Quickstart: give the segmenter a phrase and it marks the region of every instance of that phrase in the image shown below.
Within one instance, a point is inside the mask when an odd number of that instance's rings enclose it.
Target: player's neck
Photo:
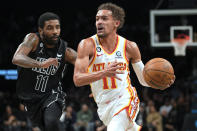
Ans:
[[[57,46],[55,45],[50,45],[45,43],[46,48],[55,48]]]
[[[110,51],[114,49],[117,43],[117,34],[115,33],[111,34],[109,34],[109,35],[103,38],[99,38],[100,43],[106,50]]]

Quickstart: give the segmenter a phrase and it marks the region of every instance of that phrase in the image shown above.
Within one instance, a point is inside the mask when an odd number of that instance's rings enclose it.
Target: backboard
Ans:
[[[178,37],[187,36],[189,39],[187,46],[197,46],[197,9],[169,9],[167,10],[151,10],[150,13],[150,34],[151,46],[154,47],[173,47],[172,42],[173,39]]]

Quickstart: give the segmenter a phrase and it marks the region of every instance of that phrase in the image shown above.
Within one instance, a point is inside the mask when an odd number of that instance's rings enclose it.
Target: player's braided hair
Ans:
[[[60,19],[58,15],[54,13],[50,12],[45,12],[47,13],[44,13],[39,17],[38,22],[38,26],[41,28],[43,28],[45,23],[45,21],[52,20],[59,20],[60,23]]]
[[[112,17],[115,19],[120,21],[120,24],[118,28],[119,29],[123,27],[125,21],[124,17],[125,19],[125,13],[124,9],[119,6],[115,5],[117,4],[109,3],[103,3],[105,4],[101,4],[98,8],[97,11],[102,10],[110,10],[112,13]]]

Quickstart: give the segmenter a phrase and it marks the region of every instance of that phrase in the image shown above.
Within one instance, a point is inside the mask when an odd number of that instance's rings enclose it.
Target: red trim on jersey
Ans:
[[[126,50],[127,44],[127,40],[125,38],[124,47],[124,56],[127,63],[129,64],[129,61],[126,55]]]
[[[91,39],[93,42],[95,46],[94,53],[94,55],[91,61],[88,66],[88,70],[89,68],[93,63],[95,61],[96,55],[96,44],[94,40],[93,39],[92,37]]]
[[[137,112],[137,107],[138,109],[137,105],[139,104],[139,98],[138,100],[135,104],[134,102],[134,106],[131,105],[131,102],[134,101],[135,98],[137,97],[136,92],[134,89],[133,91],[129,85],[128,90],[130,92],[131,96],[129,103],[126,107],[123,108],[114,115],[114,116],[118,114],[125,109],[126,109],[126,111],[131,121],[133,121],[133,119],[134,119]],[[131,115],[132,109],[134,109],[132,116]]]
[[[131,102],[132,101],[134,97],[134,94],[129,88],[128,86],[128,90],[131,95],[128,105],[124,107],[119,111],[117,113],[116,112],[114,116],[118,114],[125,109],[126,109],[126,110],[128,114],[129,108],[131,108],[132,107]],[[130,115],[130,112],[129,113]]]
[[[138,97],[137,94],[136,89],[133,87],[134,88],[130,87],[129,86],[129,90],[134,93],[135,92],[134,98]],[[135,109],[132,115],[130,118],[133,120],[134,116],[135,118],[136,112],[138,110]],[[140,102],[138,98],[137,100],[138,101],[133,104],[136,106],[139,104],[139,102]],[[138,107],[136,107],[134,107],[136,108]],[[130,111],[129,113],[131,113]],[[132,88],[132,89],[131,90],[131,88]],[[131,108],[131,107],[130,106],[130,108]],[[132,108],[133,108],[133,107],[132,106]]]
[[[100,40],[96,34],[99,44],[103,50],[104,52],[105,53],[109,55],[113,54],[117,49],[117,48],[119,44],[119,38],[117,34],[117,36],[115,48],[112,50],[114,51],[108,52],[102,47]]]

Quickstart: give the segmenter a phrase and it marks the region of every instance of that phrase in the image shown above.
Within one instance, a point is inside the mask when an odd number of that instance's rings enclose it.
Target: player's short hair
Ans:
[[[47,13],[43,13],[42,16],[41,14],[38,20],[38,26],[41,28],[43,28],[45,23],[45,21],[52,20],[59,20],[60,23],[60,19],[58,15],[54,13],[50,12],[45,12]]]
[[[120,24],[118,28],[119,29],[123,27],[125,20],[125,13],[124,9],[117,5],[109,2],[110,3],[105,3],[100,5],[97,10],[97,11],[102,10],[110,10],[112,13],[112,17],[115,19],[120,21]]]

